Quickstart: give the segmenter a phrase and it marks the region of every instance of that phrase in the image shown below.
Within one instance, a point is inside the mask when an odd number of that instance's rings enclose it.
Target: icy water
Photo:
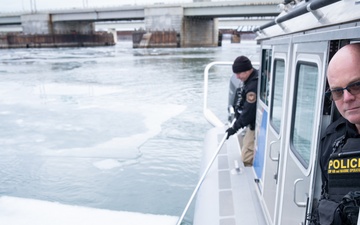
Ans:
[[[206,131],[210,126],[202,116],[203,98],[203,72],[206,65],[214,61],[232,61],[239,55],[244,54],[258,62],[258,52],[255,43],[231,44],[224,41],[223,46],[214,48],[152,49],[132,49],[132,44],[128,42],[120,43],[112,47],[40,49],[0,49],[0,196],[9,196],[48,201],[95,208],[177,216],[181,214],[199,178],[198,173],[204,136]],[[219,117],[226,121],[227,91],[231,67],[221,66],[211,71],[209,103]],[[191,212],[185,219],[191,222]]]

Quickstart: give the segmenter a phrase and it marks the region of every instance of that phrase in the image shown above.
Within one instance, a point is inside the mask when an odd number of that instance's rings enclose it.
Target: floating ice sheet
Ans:
[[[0,199],[0,224],[13,225],[27,225],[31,224],[42,225],[80,225],[82,224],[91,225],[169,225],[176,224],[178,218],[174,216],[160,215],[146,214],[133,212],[115,211],[67,205],[54,202],[50,202],[31,199],[27,199],[7,196],[2,196]]]

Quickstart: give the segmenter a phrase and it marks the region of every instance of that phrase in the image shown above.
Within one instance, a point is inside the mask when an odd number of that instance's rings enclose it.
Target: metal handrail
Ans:
[[[208,83],[209,71],[212,66],[217,65],[232,65],[233,62],[217,61],[218,62],[213,62],[208,64],[205,68],[204,73],[204,96],[203,113],[207,121],[211,124],[216,127],[222,127],[225,125],[224,124],[208,107]]]
[[[209,109],[207,105],[208,91],[208,84],[209,70],[212,66],[217,65],[230,65],[233,63],[231,62],[212,62],[205,67],[204,74],[204,102],[203,111],[204,115],[208,122],[214,126],[224,126],[224,125],[216,115]],[[202,183],[221,149],[227,138],[227,132],[226,132],[219,145],[215,153],[206,168],[202,175],[193,192],[183,211],[176,224],[176,225],[180,225],[182,221],[198,191]],[[235,118],[232,122],[231,127],[235,122]]]
[[[208,83],[209,71],[212,66],[217,65],[232,65],[233,63],[234,62],[217,61],[219,62],[214,62],[210,63],[205,67],[204,74],[204,102],[203,111],[204,115],[208,122],[214,126],[219,127],[224,127],[225,125],[208,107],[207,103],[208,95]],[[183,211],[176,224],[177,225],[181,225],[182,220],[183,222],[184,217],[188,210],[200,187],[212,165],[226,140],[228,139],[228,134],[226,131],[225,134],[222,139],[209,163],[204,171],[193,192]],[[237,119],[233,119],[233,120],[229,126],[229,128],[233,126],[236,120]],[[243,128],[238,131],[238,132],[242,132]],[[259,63],[255,63],[256,66]]]
[[[178,220],[176,225],[181,225],[181,223],[190,206],[198,191],[199,190],[202,183],[205,179],[213,163],[217,157],[225,142],[228,138],[228,133],[226,132],[223,137],[215,152],[207,166],[197,184],[187,204]],[[236,119],[234,119],[230,125],[231,127],[235,123]]]

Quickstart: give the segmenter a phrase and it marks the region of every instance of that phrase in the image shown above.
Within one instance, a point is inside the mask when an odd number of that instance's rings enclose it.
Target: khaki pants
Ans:
[[[249,126],[248,128],[247,126],[245,135],[243,139],[243,145],[241,149],[242,160],[244,164],[244,166],[251,166],[253,165],[254,155],[254,148],[255,132],[254,130],[250,130]]]

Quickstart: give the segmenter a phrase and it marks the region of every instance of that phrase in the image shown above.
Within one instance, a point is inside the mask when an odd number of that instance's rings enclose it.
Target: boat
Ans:
[[[206,67],[204,73],[204,116],[213,126],[206,134],[204,141],[204,149],[200,171],[201,177],[188,204],[194,199],[194,212],[193,225],[264,225],[303,225],[310,224],[309,219],[320,196],[321,188],[321,181],[318,157],[318,148],[321,135],[329,124],[340,116],[332,102],[324,93],[329,87],[326,78],[326,71],[328,63],[337,50],[349,43],[360,42],[360,0],[286,0],[278,6],[282,11],[274,20],[255,29],[257,36],[256,40],[260,46],[259,65],[259,82],[257,98],[256,133],[255,144],[256,152],[253,167],[244,167],[241,160],[241,152],[242,131],[226,140],[225,132],[232,122],[226,118],[218,118],[208,106],[208,71],[214,66],[228,66],[230,71],[232,62],[213,62]],[[237,84],[231,84],[229,90],[230,100]],[[188,207],[186,207],[183,214],[179,219],[179,225]],[[232,118],[232,110],[229,110],[229,118]]]

